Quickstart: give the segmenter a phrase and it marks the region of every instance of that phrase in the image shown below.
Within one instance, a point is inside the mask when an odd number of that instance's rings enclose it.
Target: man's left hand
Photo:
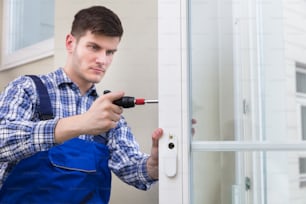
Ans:
[[[158,179],[158,147],[159,139],[162,137],[163,133],[163,129],[159,128],[157,128],[152,134],[152,145],[151,154],[147,161],[147,168],[149,176],[153,179]]]

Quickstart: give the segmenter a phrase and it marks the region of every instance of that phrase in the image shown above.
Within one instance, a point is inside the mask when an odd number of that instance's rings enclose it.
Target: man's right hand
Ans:
[[[97,98],[88,111],[82,114],[60,119],[57,124],[55,128],[55,143],[61,143],[69,139],[85,134],[93,135],[97,135],[106,132],[112,128],[115,128],[120,118],[123,111],[122,107],[113,104],[113,100],[114,101],[123,97],[125,92],[112,92],[101,96]]]
[[[106,132],[112,128],[116,127],[117,123],[120,119],[121,115],[123,111],[123,108],[112,103],[114,101],[123,97],[124,96],[124,92],[110,92],[110,93],[103,95],[96,99],[96,100],[92,105],[89,110],[85,113],[84,114],[85,119],[86,127],[84,127],[86,134],[97,135]]]

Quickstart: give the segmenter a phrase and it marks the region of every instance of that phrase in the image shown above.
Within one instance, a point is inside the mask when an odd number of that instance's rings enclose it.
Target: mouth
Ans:
[[[97,73],[105,73],[106,71],[104,68],[100,67],[91,67],[91,71],[92,70]]]

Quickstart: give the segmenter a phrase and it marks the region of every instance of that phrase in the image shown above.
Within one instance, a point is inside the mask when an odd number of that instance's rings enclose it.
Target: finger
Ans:
[[[152,134],[152,147],[158,147],[158,142],[161,137],[162,137],[163,133],[163,129],[159,128],[157,128]]]
[[[120,106],[115,105],[111,108],[113,108],[113,112],[116,114],[121,115],[123,112],[123,108]]]
[[[197,123],[196,119],[192,118],[192,124],[196,124]]]
[[[193,126],[194,125],[197,123],[196,119],[192,118],[192,122],[191,120]],[[195,128],[193,127],[191,128],[192,136],[195,134]]]
[[[121,119],[121,109],[117,107],[119,106],[114,105],[111,105],[104,113],[105,113],[105,118],[109,119],[109,120],[117,122],[118,121]]]

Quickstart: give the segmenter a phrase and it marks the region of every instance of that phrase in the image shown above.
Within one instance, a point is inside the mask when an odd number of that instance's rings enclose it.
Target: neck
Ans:
[[[68,67],[70,66],[66,66],[65,65],[64,70],[66,74],[71,80],[71,81],[77,85],[80,90],[82,96],[83,95],[93,86],[93,83],[86,82],[86,80],[82,80],[82,78],[81,78],[76,74],[78,73],[73,72],[71,68]]]

